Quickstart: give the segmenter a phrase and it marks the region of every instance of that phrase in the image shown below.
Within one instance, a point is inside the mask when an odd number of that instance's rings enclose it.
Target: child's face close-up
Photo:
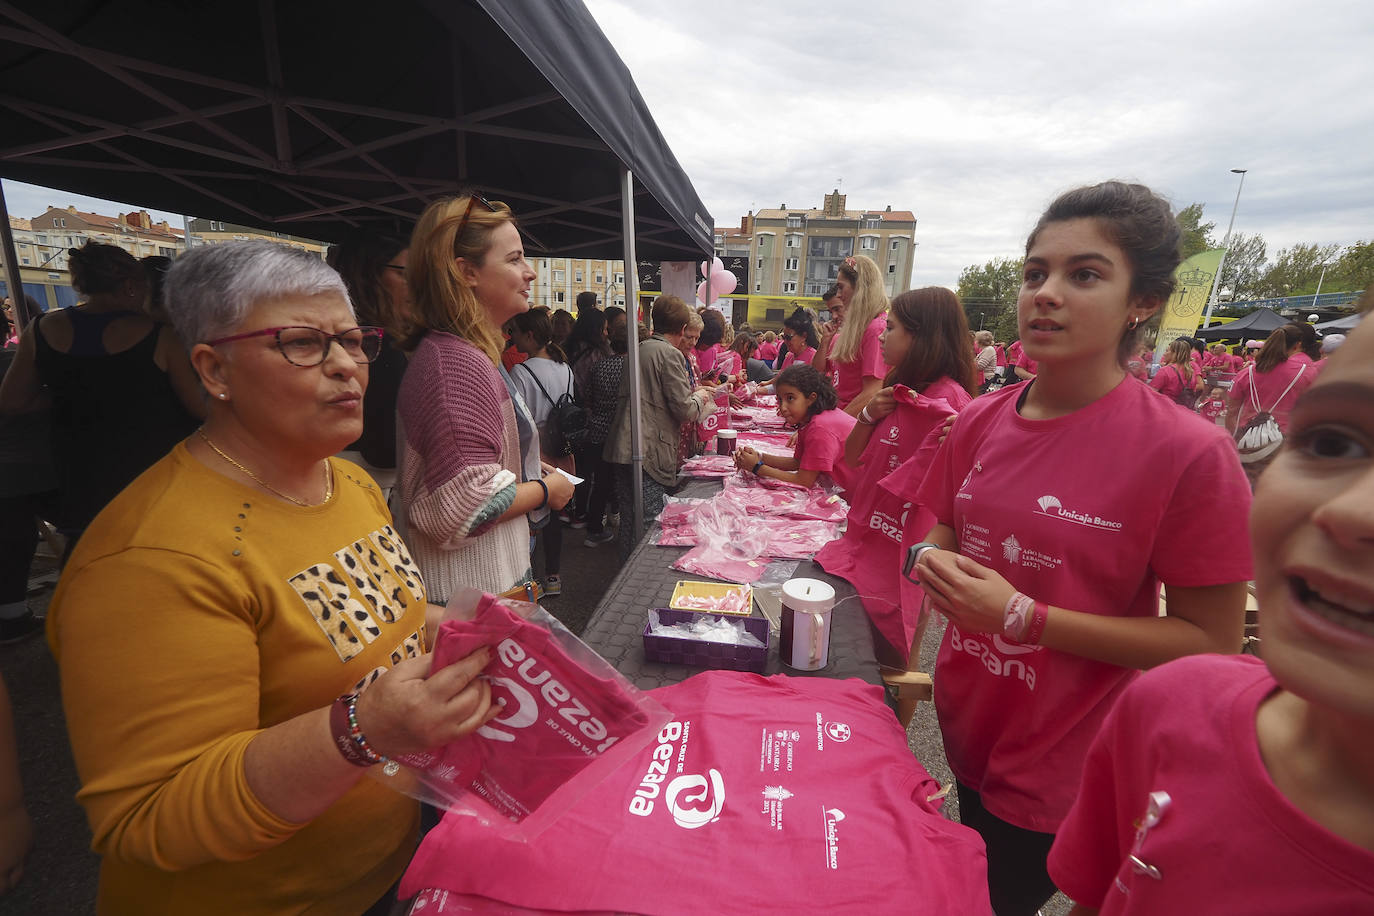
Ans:
[[[898,367],[906,355],[912,343],[913,337],[912,333],[889,313],[886,320],[886,328],[880,337],[884,362],[889,367]]]
[[[797,388],[787,385],[777,385],[776,392],[778,401],[777,412],[790,425],[801,425],[804,421],[811,404],[815,402],[817,395],[813,394],[809,396],[805,395]]]
[[[1295,404],[1281,451],[1259,481],[1252,508],[1251,523],[1264,659],[1282,686],[1307,700],[1374,722],[1374,321],[1366,319],[1329,361],[1328,367]]]

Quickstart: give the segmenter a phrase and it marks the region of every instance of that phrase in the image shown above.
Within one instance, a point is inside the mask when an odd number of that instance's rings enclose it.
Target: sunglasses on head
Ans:
[[[460,238],[464,228],[470,217],[474,203],[479,201],[491,212],[497,212],[497,208],[486,198],[479,194],[473,193],[469,195],[469,201],[467,206],[459,223],[455,233],[455,241]]]

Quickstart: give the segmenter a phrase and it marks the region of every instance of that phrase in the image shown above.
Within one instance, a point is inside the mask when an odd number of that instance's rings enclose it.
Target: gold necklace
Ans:
[[[282,492],[269,484],[249,469],[237,461],[221,449],[210,439],[202,427],[197,430],[198,434],[213,451],[220,457],[264,488],[273,494],[294,504],[303,507],[308,507],[313,504],[305,500],[298,499]],[[329,464],[326,459],[324,468],[325,478],[325,495],[320,505],[329,502],[333,494],[333,478]]]

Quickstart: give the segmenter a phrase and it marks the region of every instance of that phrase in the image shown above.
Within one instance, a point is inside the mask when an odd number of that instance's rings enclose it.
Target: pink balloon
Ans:
[[[714,304],[720,294],[713,290],[708,293],[707,286],[707,281],[703,280],[698,284],[697,291],[697,300],[707,305]]]
[[[711,268],[707,261],[703,261],[699,263],[699,269],[703,278],[709,277],[711,274]]]
[[[717,295],[728,295],[733,292],[737,285],[737,279],[733,273],[722,268],[711,274],[711,289]]]

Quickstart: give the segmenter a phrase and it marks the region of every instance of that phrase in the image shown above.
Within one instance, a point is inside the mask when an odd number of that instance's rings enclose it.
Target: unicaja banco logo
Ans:
[[[1037,500],[1037,513],[1073,523],[1100,530],[1113,531],[1119,531],[1123,529],[1123,523],[1102,518],[1093,514],[1064,508],[1060,500],[1055,496],[1046,494]]]

